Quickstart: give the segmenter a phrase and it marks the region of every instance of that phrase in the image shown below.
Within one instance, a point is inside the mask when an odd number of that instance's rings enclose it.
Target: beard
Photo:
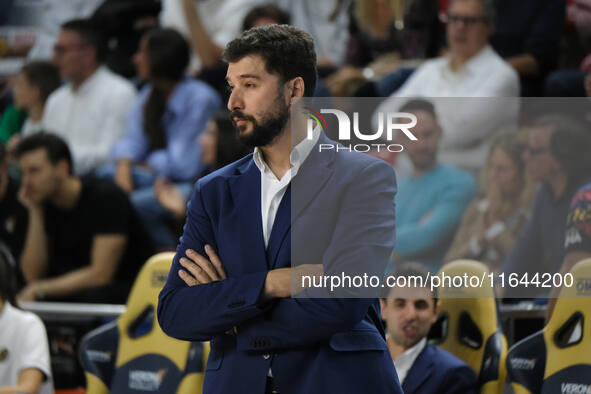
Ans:
[[[290,117],[289,107],[284,101],[282,96],[278,95],[274,102],[275,102],[274,108],[265,114],[259,123],[253,116],[247,115],[240,111],[236,110],[232,111],[231,116],[233,125],[239,132],[238,138],[242,143],[251,148],[265,146],[273,142],[276,138],[282,134]],[[234,118],[250,121],[253,125],[252,130],[249,134],[241,133],[247,126],[237,126]]]

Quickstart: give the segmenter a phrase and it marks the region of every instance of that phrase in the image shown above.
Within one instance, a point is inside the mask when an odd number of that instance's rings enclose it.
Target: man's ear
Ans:
[[[70,166],[67,160],[63,159],[61,161],[60,159],[56,165],[56,167],[60,175],[67,177],[70,175]]]
[[[305,89],[305,85],[304,81],[302,77],[296,77],[291,81],[290,86],[291,94],[291,98],[300,98],[304,96]]]

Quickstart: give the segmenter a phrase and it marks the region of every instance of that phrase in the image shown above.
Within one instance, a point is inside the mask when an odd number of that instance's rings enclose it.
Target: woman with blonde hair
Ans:
[[[490,149],[485,170],[485,197],[478,198],[470,204],[463,217],[453,242],[445,257],[446,262],[461,259],[473,259],[481,261],[489,265],[492,271],[498,269],[522,230],[526,220],[530,201],[525,175],[524,163],[522,157],[525,145],[521,143],[518,133],[500,134],[493,142]]]

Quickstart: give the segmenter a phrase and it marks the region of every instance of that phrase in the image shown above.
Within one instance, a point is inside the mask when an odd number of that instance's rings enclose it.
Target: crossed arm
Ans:
[[[238,350],[253,350],[252,338],[265,337],[278,339],[269,348],[285,348],[314,344],[328,339],[335,333],[349,330],[364,318],[373,300],[354,296],[348,299],[322,298],[291,298],[291,278],[302,273],[289,268],[249,273],[238,277],[226,276],[222,263],[209,245],[216,245],[212,226],[203,204],[199,181],[191,199],[185,231],[166,284],[159,297],[158,317],[161,327],[168,335],[185,340],[207,340],[238,327]],[[353,180],[359,187],[343,196],[342,214],[322,263],[324,270],[328,272],[336,265],[345,272],[355,272],[362,261],[383,262],[384,267],[372,267],[382,275],[393,248],[394,238],[394,204],[395,183],[393,170],[384,163],[378,163],[388,170],[368,166]],[[317,274],[321,271],[308,265],[297,269],[311,270]],[[249,262],[231,262],[235,267]],[[265,313],[265,320],[255,318]],[[368,210],[367,201],[372,201],[372,206]]]

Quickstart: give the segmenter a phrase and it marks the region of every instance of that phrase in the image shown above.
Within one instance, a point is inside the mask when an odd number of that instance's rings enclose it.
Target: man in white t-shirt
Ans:
[[[54,61],[59,68],[61,76],[69,82],[51,94],[47,102],[42,122],[45,130],[57,134],[66,141],[73,155],[74,169],[78,176],[91,172],[97,168],[110,162],[112,148],[115,142],[123,136],[126,128],[129,114],[136,97],[136,90],[130,82],[108,70],[101,63],[106,51],[104,41],[94,24],[89,20],[74,20],[64,23],[54,49]]]
[[[44,325],[38,317],[32,313],[23,311],[13,306],[16,289],[16,283],[12,266],[8,262],[4,255],[0,254],[0,394],[14,393],[47,394],[53,393],[48,342]]]

